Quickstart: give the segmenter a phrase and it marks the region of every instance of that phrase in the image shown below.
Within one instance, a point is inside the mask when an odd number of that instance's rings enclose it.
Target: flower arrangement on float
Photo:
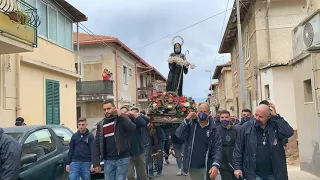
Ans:
[[[196,102],[190,97],[183,96],[177,97],[171,94],[158,93],[154,93],[149,96],[150,103],[151,102],[148,108],[149,112],[155,114],[160,114],[171,113],[169,114],[175,113],[176,118],[177,117],[181,117],[187,115],[189,112],[198,110],[197,109]],[[164,103],[164,102],[169,102],[165,104]]]

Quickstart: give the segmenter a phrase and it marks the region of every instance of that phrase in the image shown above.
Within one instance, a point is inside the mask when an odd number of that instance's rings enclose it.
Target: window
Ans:
[[[66,47],[66,32],[65,34],[66,28],[66,21],[65,23],[66,19],[65,16],[59,12],[58,15],[58,42],[61,46]]]
[[[47,33],[47,5],[42,2],[43,1],[38,1],[37,7],[39,12],[40,20],[41,23],[39,27],[38,26],[39,30],[39,34],[47,38],[48,34]]]
[[[265,98],[266,100],[270,100],[270,92],[269,85],[265,85],[264,87],[265,93]]]
[[[128,84],[128,72],[126,71],[128,71],[126,66],[123,66],[123,82],[124,84]]]
[[[52,128],[53,130],[57,135],[58,136],[63,137],[63,139],[62,140],[64,145],[66,145],[70,143],[71,139],[73,134],[68,129],[64,128]]]
[[[60,125],[60,94],[59,83],[58,81],[50,80],[47,79],[46,82],[46,124],[53,124]]]
[[[249,40],[248,25],[245,30],[245,56],[246,60],[249,60],[250,58],[250,49]]]
[[[312,86],[311,79],[307,79],[309,80],[306,80],[303,82],[304,86],[304,102],[313,102],[312,91]]]
[[[62,13],[53,7],[48,5],[40,0],[26,0],[28,3],[29,1],[31,5],[37,5],[33,7],[35,7],[38,9],[38,13],[40,17],[40,21],[41,23],[39,27],[38,26],[39,35],[50,40],[51,40],[61,46],[70,50],[73,50],[73,22]]]
[[[23,144],[22,149],[22,156],[26,155],[27,154],[36,154],[39,161],[42,157],[52,152],[56,149],[56,147],[53,140],[51,135],[48,129],[42,129],[37,131],[36,131],[29,135],[28,137]]]
[[[54,41],[57,42],[57,11],[50,7],[48,7],[49,23],[49,39]]]

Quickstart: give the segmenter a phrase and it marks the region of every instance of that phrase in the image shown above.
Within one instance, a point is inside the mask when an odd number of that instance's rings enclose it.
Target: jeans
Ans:
[[[275,179],[273,175],[268,175],[270,176],[263,176],[259,177],[261,176],[256,176],[256,180],[275,180]]]
[[[70,167],[69,180],[80,180],[80,176],[82,180],[90,180],[90,168],[92,163],[90,162],[72,162],[70,165]]]
[[[129,157],[125,158],[117,160],[105,160],[104,165],[104,170],[105,180],[126,180],[126,176],[128,171],[129,163]]]
[[[157,170],[158,174],[161,174],[163,169],[163,158],[164,144],[164,140],[163,142],[159,142],[159,152],[158,156],[157,156],[153,158],[151,158],[151,161],[149,165],[149,175],[153,175],[153,168],[154,160],[156,160],[157,164]],[[152,147],[154,153],[156,153],[154,147]]]
[[[183,144],[173,144],[174,152],[175,150],[175,155],[179,155],[183,154]],[[176,161],[179,169],[182,169],[182,157],[178,158],[176,158]]]
[[[145,170],[145,155],[144,153],[138,156],[135,156],[130,158],[130,163],[127,176],[128,180],[135,180],[135,172],[137,172],[137,177],[139,174],[139,179],[142,180],[148,180],[146,168]]]

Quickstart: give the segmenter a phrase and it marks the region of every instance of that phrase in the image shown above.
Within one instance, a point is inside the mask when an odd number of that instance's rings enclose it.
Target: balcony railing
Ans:
[[[11,38],[20,40],[25,43],[30,45],[37,46],[37,27],[41,24],[40,19],[36,8],[22,0],[0,0],[0,34],[5,35]]]
[[[113,95],[113,81],[109,81],[98,80],[94,81],[81,81],[77,82],[76,87],[77,91],[77,95],[102,95],[100,94],[107,95]]]

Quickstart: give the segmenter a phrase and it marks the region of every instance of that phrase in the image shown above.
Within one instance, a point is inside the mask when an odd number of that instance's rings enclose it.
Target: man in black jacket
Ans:
[[[130,156],[130,162],[128,171],[127,176],[128,180],[136,180],[135,175],[136,173],[140,180],[146,180],[148,179],[145,161],[145,145],[143,141],[142,134],[142,129],[146,127],[147,123],[143,116],[139,114],[135,111],[135,112],[131,111],[128,111],[128,108],[124,107],[120,108],[120,113],[128,115],[130,119],[134,122],[136,126],[136,130],[132,133],[129,134],[130,146],[129,152]],[[135,170],[136,168],[136,172],[135,174]]]
[[[68,159],[66,169],[67,172],[69,172],[69,180],[79,180],[81,176],[81,180],[90,180],[90,168],[92,164],[92,159],[94,144],[94,137],[92,133],[86,128],[88,124],[86,118],[82,117],[78,119],[78,131],[74,134],[73,135],[70,142],[70,146],[68,155]]]
[[[233,152],[237,135],[237,131],[233,125],[230,118],[230,112],[225,110],[224,110],[220,112],[220,117],[221,125],[217,127],[218,130],[222,140],[222,158],[220,162],[220,167],[219,169],[222,180],[236,180],[232,167],[230,165],[232,164],[232,160]]]
[[[14,180],[18,178],[18,175],[20,170],[21,162],[20,157],[21,159],[21,145],[14,139],[6,134],[4,134],[4,132],[2,128],[0,128],[0,179],[3,180]]]
[[[198,112],[190,112],[180,125],[176,131],[176,136],[180,139],[185,141],[184,155],[183,162],[183,172],[189,173],[192,180],[205,179],[210,179],[207,175],[209,172],[210,178],[214,178],[218,175],[218,170],[221,157],[221,153],[222,145],[220,136],[212,118],[209,116],[210,112],[210,108],[209,104],[205,103],[201,103],[198,108]]]
[[[248,121],[247,123],[243,124],[239,131],[237,138],[233,156],[234,173],[237,178],[241,176],[248,180],[288,180],[288,177],[285,153],[281,143],[284,138],[288,138],[292,136],[294,131],[290,125],[278,114],[271,114],[268,106],[262,104],[257,107],[253,120]]]
[[[126,177],[129,165],[129,152],[130,144],[128,134],[136,130],[136,125],[131,121],[127,115],[118,115],[121,114],[116,108],[113,102],[108,100],[104,102],[103,107],[105,118],[97,124],[97,128],[95,142],[93,162],[94,167],[96,172],[101,172],[100,164],[101,160],[104,160],[104,174],[106,180],[126,180]]]

